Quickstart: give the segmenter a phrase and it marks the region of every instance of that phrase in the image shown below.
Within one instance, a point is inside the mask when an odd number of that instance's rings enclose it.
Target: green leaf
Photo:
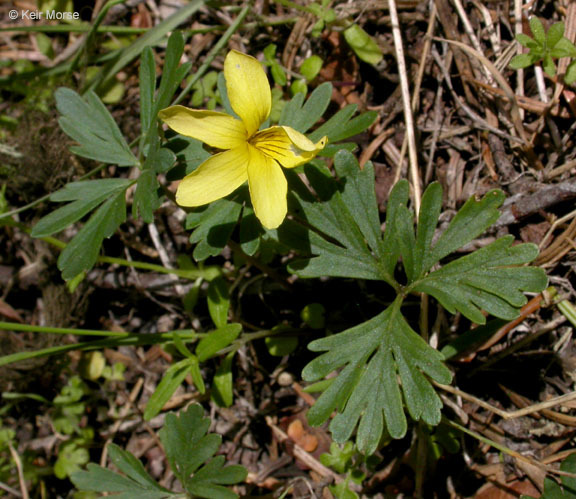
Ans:
[[[31,233],[32,237],[46,237],[62,230],[79,220],[108,198],[126,190],[134,181],[126,179],[102,179],[69,183],[62,189],[52,194],[50,199],[57,202],[72,201],[73,202],[52,212],[41,219],[34,227]]]
[[[422,197],[416,236],[416,242],[413,250],[414,266],[409,273],[407,268],[406,270],[410,281],[420,276],[429,269],[426,257],[431,246],[436,226],[442,207],[442,188],[439,183],[435,182],[428,186]]]
[[[179,180],[196,169],[201,163],[211,156],[209,152],[204,149],[203,143],[197,140],[179,135],[169,140],[165,148],[174,154],[180,164],[173,168],[167,173],[167,180]],[[168,159],[162,159],[163,166],[167,166],[164,162]],[[157,172],[161,172],[159,168],[155,168]]]
[[[441,235],[431,249],[431,251],[424,256],[424,262],[420,267],[427,271],[434,264],[453,252],[472,241],[489,227],[497,221],[500,216],[498,209],[504,201],[505,197],[501,191],[497,190],[492,190],[486,194],[483,198],[478,201],[473,197],[466,202],[457,213],[450,223],[448,227]],[[427,223],[432,224],[433,220],[428,219]]]
[[[186,229],[195,228],[190,237],[190,243],[198,243],[193,252],[193,257],[198,261],[202,261],[211,256],[217,256],[226,245],[235,227],[242,208],[241,204],[228,199],[222,199],[210,204],[207,208],[190,213],[186,219]],[[236,194],[235,198],[240,195]]]
[[[320,127],[310,134],[310,140],[315,141],[320,140],[323,136],[327,136],[330,143],[334,143],[359,134],[366,130],[377,118],[377,113],[374,111],[369,111],[352,118],[357,108],[357,104],[350,104],[339,111]]]
[[[268,44],[263,50],[263,54],[267,62],[273,62],[275,58],[277,49],[277,45],[275,44]]]
[[[520,33],[515,36],[516,40],[522,45],[527,48],[532,49],[533,49],[540,46],[537,41],[527,35],[523,34],[524,33]]]
[[[303,102],[304,104],[305,95],[301,93],[297,93],[289,102],[287,102],[282,111],[281,116],[279,121],[279,125],[295,127],[301,113]]]
[[[86,491],[107,492],[119,492],[113,497],[125,499],[164,499],[175,495],[155,482],[146,472],[142,463],[131,454],[112,443],[108,447],[110,459],[115,466],[126,475],[126,477],[94,464],[89,464],[86,471],[79,471],[72,474],[71,480],[78,489]]]
[[[304,105],[302,105],[304,98],[304,94],[298,93],[285,106],[282,113],[279,124],[289,126],[303,133],[304,133],[321,118],[329,105],[332,93],[332,86],[330,82],[325,82],[317,87],[312,93]]]
[[[148,402],[144,414],[144,419],[148,421],[157,415],[162,409],[185,378],[190,372],[191,366],[198,363],[197,357],[189,357],[171,365],[165,373]]]
[[[225,460],[224,456],[218,456],[196,473],[187,483],[187,488],[194,497],[200,497],[208,499],[234,499],[239,496],[222,485],[228,485],[240,482],[244,480],[247,474],[244,467],[237,465],[228,466],[223,468]]]
[[[520,54],[513,57],[508,65],[512,69],[519,69],[526,68],[532,66],[536,62],[531,54]]]
[[[312,55],[303,61],[300,67],[300,73],[305,77],[308,82],[312,81],[318,74],[322,67],[323,61],[320,57],[316,55]]]
[[[190,359],[194,357],[194,354],[189,350],[184,342],[181,338],[178,332],[179,331],[174,331],[172,335],[174,345],[183,357],[188,358]]]
[[[546,40],[545,30],[543,25],[539,18],[535,16],[532,16],[529,21],[531,31],[533,35],[535,40],[542,46],[545,44]]]
[[[314,232],[308,232],[311,253],[316,256],[310,259],[290,264],[289,269],[303,277],[318,277],[327,275],[343,277],[350,277],[394,282],[393,278],[379,262],[377,256],[382,254],[379,217],[374,190],[374,172],[370,162],[361,171],[354,156],[347,151],[339,151],[335,158],[335,167],[338,174],[347,177],[342,192],[338,192],[338,183],[323,176],[314,179],[312,167],[306,170],[310,182],[316,191],[329,188],[332,192],[329,202],[320,203],[306,200],[300,197],[298,201],[309,224],[319,229],[326,238]]]
[[[283,68],[277,62],[273,62],[270,67],[271,74],[275,83],[280,86],[284,86],[287,82],[287,78]]]
[[[415,283],[411,290],[427,293],[434,297],[451,313],[460,312],[475,323],[483,324],[487,321],[480,310],[485,310],[495,316],[503,319],[512,320],[518,316],[519,309],[528,301],[522,291],[539,292],[547,286],[547,278],[543,269],[532,267],[521,267],[517,266],[532,261],[538,254],[538,248],[532,244],[523,244],[512,246],[514,236],[505,236],[485,247],[451,262]]]
[[[222,328],[228,323],[228,312],[230,305],[230,299],[226,280],[221,276],[212,280],[208,286],[207,297],[209,313],[212,320],[217,328]]]
[[[572,57],[572,58],[576,57],[576,48],[573,43],[569,40],[567,38],[563,37],[556,43],[554,47],[550,52],[551,57],[556,58],[568,57]]]
[[[350,104],[340,110],[330,118],[326,122],[309,135],[312,141],[318,141],[324,136],[328,137],[329,141],[333,141],[333,137],[342,130],[346,129],[346,125],[357,109],[357,104]]]
[[[184,48],[184,38],[181,31],[176,31],[172,32],[167,44],[164,65],[162,72],[162,77],[158,89],[157,97],[154,107],[153,118],[157,115],[160,110],[168,106],[180,84],[192,66],[188,63],[178,67]]]
[[[53,59],[55,55],[51,40],[51,38],[41,32],[35,33],[35,38],[38,49],[41,53],[50,59]]]
[[[320,462],[324,465],[331,468],[340,474],[345,473],[353,466],[352,460],[355,454],[354,443],[348,440],[342,447],[335,442],[331,442],[330,447],[330,453],[324,453],[320,455]]]
[[[230,407],[233,402],[233,386],[232,363],[236,352],[232,351],[222,359],[220,366],[216,370],[213,380],[213,384],[211,394],[212,399],[214,400],[219,407]]]
[[[97,260],[101,245],[105,238],[111,237],[120,224],[124,222],[126,215],[126,203],[124,189],[108,199],[95,213],[61,253],[58,259],[58,267],[62,272],[63,279],[68,280],[73,278],[80,273],[91,269]]]
[[[451,381],[450,371],[442,364],[442,355],[427,344],[411,328],[400,313],[401,298],[397,298],[391,307],[372,319],[356,327],[323,339],[313,341],[309,346],[310,350],[326,352],[308,364],[301,374],[306,381],[316,381],[337,370],[342,369],[330,387],[322,394],[307,414],[311,424],[318,425],[326,421],[334,410],[339,410],[330,426],[335,442],[345,443],[350,437],[358,425],[357,444],[361,452],[371,454],[376,450],[385,426],[392,437],[401,438],[405,435],[407,427],[402,398],[413,419],[435,424],[439,423],[442,404],[426,376],[445,384]],[[402,395],[396,377],[401,377]]]
[[[368,111],[357,116],[351,119],[342,130],[332,136],[332,141],[337,142],[359,134],[363,132],[374,123],[377,117],[378,113],[374,111]]]
[[[153,117],[154,95],[156,87],[156,69],[154,59],[154,53],[150,47],[147,47],[143,50],[140,62],[139,80],[140,98],[140,108],[141,130],[145,131],[149,130]]]
[[[453,219],[446,230],[432,247],[432,241],[441,209],[442,195],[442,189],[438,183],[433,183],[424,192],[418,225],[417,235],[414,237],[412,215],[405,206],[399,207],[397,218],[392,222],[397,233],[397,239],[403,258],[404,267],[408,278],[409,283],[418,279],[436,263],[449,254],[471,241],[497,220],[500,215],[498,208],[505,198],[501,191],[495,190],[488,193],[478,202],[472,197],[466,202]]]
[[[552,57],[549,53],[546,53],[543,58],[542,67],[544,71],[548,76],[553,77],[555,76],[556,72],[556,67]]]
[[[300,314],[301,319],[306,323],[306,325],[313,329],[321,329],[325,327],[326,320],[325,316],[326,312],[325,307],[320,303],[310,303],[305,306],[302,310]]]
[[[397,222],[398,218],[403,213],[409,198],[410,187],[407,180],[401,180],[395,184],[390,192],[386,212],[386,227],[383,238],[381,251],[383,255],[387,255],[380,261],[387,275],[393,276],[396,265],[400,256],[400,250],[398,232],[399,227]],[[412,219],[409,214],[409,219]]]
[[[546,35],[546,45],[549,50],[553,49],[556,45],[563,37],[565,29],[564,23],[561,22],[551,25]]]
[[[547,476],[544,482],[544,490],[541,499],[568,499],[576,496],[576,478],[569,476],[560,476],[561,484],[558,484],[556,480],[548,477]],[[576,473],[576,454],[570,454],[562,463],[560,467],[562,471],[574,474]]]
[[[359,497],[357,493],[351,490],[348,485],[349,481],[349,476],[345,480],[337,484],[331,485],[330,484],[329,489],[333,495],[339,499],[358,499]]]
[[[253,256],[260,247],[261,239],[261,235],[263,234],[264,230],[261,223],[257,219],[251,206],[245,206],[242,215],[239,233],[239,241],[242,249],[248,256]]]
[[[564,79],[565,83],[570,85],[576,81],[576,60],[574,60],[567,67]]]
[[[159,185],[157,180],[155,171],[151,169],[146,169],[139,175],[137,182],[137,187],[134,196],[132,211],[133,216],[137,218],[138,212],[145,223],[152,223],[154,219],[154,214],[160,205],[161,204],[161,200],[158,194]]]
[[[308,87],[304,79],[297,79],[299,80],[294,80],[290,86],[290,90],[291,94],[295,96],[298,94],[306,95],[308,92]]]
[[[298,337],[292,336],[270,336],[265,338],[265,344],[268,351],[270,355],[278,357],[282,357],[291,354],[297,347],[299,342]],[[281,325],[276,327],[282,327]]]
[[[104,105],[96,94],[90,91],[83,97],[70,89],[62,87],[56,90],[55,95],[57,108],[61,115],[59,123],[63,131],[81,145],[71,147],[71,151],[78,155],[106,163],[115,164],[119,166],[135,166],[139,164],[138,160],[132,153],[114,120]]]
[[[230,345],[239,335],[242,329],[242,325],[235,323],[226,325],[207,334],[198,344],[196,351],[199,361],[202,362],[216,355],[221,350]]]
[[[238,496],[223,486],[236,483],[245,479],[247,470],[240,466],[224,466],[224,456],[213,457],[220,445],[221,439],[219,435],[212,434],[206,435],[210,422],[209,418],[204,418],[201,406],[194,404],[177,416],[169,413],[166,417],[166,422],[160,433],[160,437],[166,452],[167,458],[175,475],[182,483],[187,491],[197,497],[211,498],[233,498]]]
[[[377,64],[382,60],[383,56],[382,50],[369,34],[357,24],[353,24],[343,32],[346,41],[359,58],[363,61],[373,65]]]
[[[57,478],[64,479],[80,469],[83,466],[89,462],[89,454],[87,449],[79,446],[74,440],[63,443],[58,450],[58,458],[54,466],[54,473]]]

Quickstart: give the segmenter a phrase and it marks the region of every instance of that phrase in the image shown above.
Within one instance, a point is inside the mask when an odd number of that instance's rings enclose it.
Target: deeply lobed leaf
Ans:
[[[499,218],[499,208],[505,199],[502,192],[494,189],[480,199],[472,198],[465,203],[441,234],[436,229],[442,206],[442,190],[439,183],[432,183],[424,193],[416,231],[414,225],[414,214],[408,209],[409,185],[407,181],[399,181],[390,192],[383,236],[374,191],[374,173],[369,163],[360,171],[355,159],[347,151],[340,151],[335,157],[336,180],[318,168],[306,170],[309,183],[322,202],[317,202],[308,191],[296,188],[299,205],[308,224],[320,230],[301,233],[295,248],[316,255],[303,262],[291,264],[291,269],[302,277],[337,276],[382,280],[392,285],[397,293],[394,303],[373,319],[341,333],[312,342],[309,346],[311,350],[324,352],[304,368],[303,379],[316,382],[334,372],[338,373],[308,413],[311,424],[322,424],[336,411],[330,427],[336,441],[347,441],[356,429],[356,442],[363,452],[374,453],[385,429],[394,438],[401,438],[407,430],[405,408],[413,419],[436,425],[440,420],[442,404],[430,381],[449,383],[452,375],[443,363],[444,356],[426,343],[410,326],[399,310],[407,294],[417,291],[432,295],[451,313],[459,311],[475,322],[484,323],[483,310],[505,319],[516,318],[519,308],[527,302],[524,292],[540,292],[546,285],[546,275],[542,269],[520,266],[534,260],[538,249],[532,244],[512,245],[513,236],[505,237],[480,250],[452,261],[433,271],[446,257],[472,241]],[[408,281],[403,286],[394,279],[400,257]]]
[[[393,305],[374,318],[360,325],[338,334],[312,342],[309,346],[310,350],[326,352],[308,364],[303,371],[303,378],[308,381],[316,381],[338,369],[342,369],[332,384],[319,398],[307,415],[311,423],[317,425],[328,419],[334,410],[339,410],[330,427],[337,442],[343,442],[349,439],[354,429],[358,425],[357,445],[362,452],[373,453],[376,449],[384,428],[395,438],[401,438],[406,432],[407,426],[402,400],[405,403],[413,419],[435,424],[439,423],[442,404],[426,376],[430,377],[440,383],[449,383],[451,379],[450,371],[442,364],[443,356],[427,344],[407,323],[400,312],[401,298],[397,298]],[[395,379],[400,376],[402,392]]]
[[[72,474],[71,480],[78,489],[85,491],[108,492],[120,492],[113,497],[121,497],[125,499],[163,499],[175,495],[157,483],[149,476],[141,462],[128,452],[111,443],[108,448],[111,460],[126,477],[95,464],[89,464],[86,471],[79,471]]]
[[[538,255],[538,248],[532,244],[524,244],[512,246],[514,236],[506,236],[475,252],[451,262],[415,283],[411,290],[427,293],[434,297],[451,313],[460,312],[474,322],[484,324],[486,320],[481,310],[484,310],[497,317],[510,320],[518,317],[518,309],[528,301],[522,291],[539,292],[547,285],[547,279],[543,269],[531,267],[520,267],[519,265],[532,261]]]
[[[74,278],[79,274],[92,268],[97,261],[100,248],[104,239],[111,237],[120,224],[124,222],[126,215],[126,205],[125,194],[123,190],[111,197],[91,216],[89,220],[62,252],[58,259],[58,267],[62,272],[63,279],[68,280]]]
[[[72,201],[71,203],[55,210],[41,219],[34,227],[31,233],[32,237],[45,237],[61,231],[79,220],[107,199],[114,195],[124,191],[134,182],[128,179],[100,179],[96,180],[69,183],[62,189],[52,194],[50,200],[59,202]]]
[[[134,166],[139,164],[138,160],[132,153],[114,120],[104,105],[96,94],[89,90],[83,98],[73,90],[66,88],[59,88],[55,93],[56,102],[58,110],[62,116],[59,120],[60,126],[65,133],[81,145],[70,148],[75,154],[106,163],[116,164],[120,166]]]
[[[200,405],[194,404],[178,415],[168,414],[166,418],[166,423],[160,432],[160,437],[165,449],[168,460],[175,474],[189,492],[197,497],[212,498],[235,498],[236,494],[220,485],[229,485],[244,480],[246,476],[246,470],[240,466],[225,466],[225,460],[223,456],[212,458],[218,449],[222,438],[218,435],[212,434],[206,434],[210,424],[210,420],[203,417],[203,411]]]
[[[353,155],[343,150],[338,152],[335,158],[335,169],[343,180],[341,184],[330,178],[322,175],[312,174],[312,170],[306,171],[312,187],[328,202],[319,203],[297,195],[300,208],[302,209],[308,223],[315,227],[319,227],[326,238],[314,232],[309,232],[310,251],[316,256],[307,260],[291,264],[290,269],[303,277],[316,277],[327,275],[378,280],[384,280],[390,283],[394,282],[392,277],[378,259],[378,255],[382,256],[382,248],[378,210],[373,185],[374,175],[372,165],[368,163],[361,172]]]

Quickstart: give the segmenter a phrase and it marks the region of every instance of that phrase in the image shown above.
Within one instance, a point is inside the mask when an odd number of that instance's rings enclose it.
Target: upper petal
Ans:
[[[179,105],[166,108],[158,113],[159,118],[175,131],[180,134],[197,139],[213,147],[221,149],[231,149],[237,147],[246,142],[248,136],[243,122],[234,118],[228,114],[211,111],[195,110]]]
[[[252,136],[269,116],[271,108],[271,94],[269,82],[260,62],[251,56],[232,50],[228,54],[225,60],[224,71],[228,96],[232,108],[244,123],[248,132],[248,136]]]
[[[328,141],[326,137],[315,143],[309,140],[306,136],[295,130],[286,126],[275,126],[258,132],[255,136],[250,139],[250,143],[264,154],[276,160],[283,166],[287,168],[291,168],[306,163],[315,157],[317,153],[323,149]]]
[[[193,172],[185,177],[178,186],[176,194],[176,202],[181,205],[190,207],[203,205],[224,197],[242,185],[248,178],[247,168],[250,157],[248,150],[249,146],[245,143],[237,148],[216,154],[205,161]]]
[[[248,175],[250,194],[255,213],[257,217],[261,222],[263,226],[269,229],[277,228],[283,221],[287,212],[287,182],[280,166],[276,161],[265,155],[253,147],[249,146],[250,160],[248,166]]]

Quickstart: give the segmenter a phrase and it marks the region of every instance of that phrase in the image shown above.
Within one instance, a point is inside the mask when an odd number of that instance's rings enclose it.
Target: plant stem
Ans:
[[[170,269],[163,266],[146,262],[134,261],[114,257],[102,256],[98,258],[98,262],[113,264],[153,271],[165,274],[172,274],[185,279],[195,280],[201,278],[208,280],[211,280],[222,274],[221,268],[216,266],[211,266],[203,268],[193,269]]]

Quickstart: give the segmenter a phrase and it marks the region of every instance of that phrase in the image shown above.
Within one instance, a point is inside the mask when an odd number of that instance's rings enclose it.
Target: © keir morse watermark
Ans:
[[[79,20],[80,16],[79,12],[50,10],[42,11],[30,9],[11,9],[8,14],[9,19],[14,20],[62,20],[66,21]]]

